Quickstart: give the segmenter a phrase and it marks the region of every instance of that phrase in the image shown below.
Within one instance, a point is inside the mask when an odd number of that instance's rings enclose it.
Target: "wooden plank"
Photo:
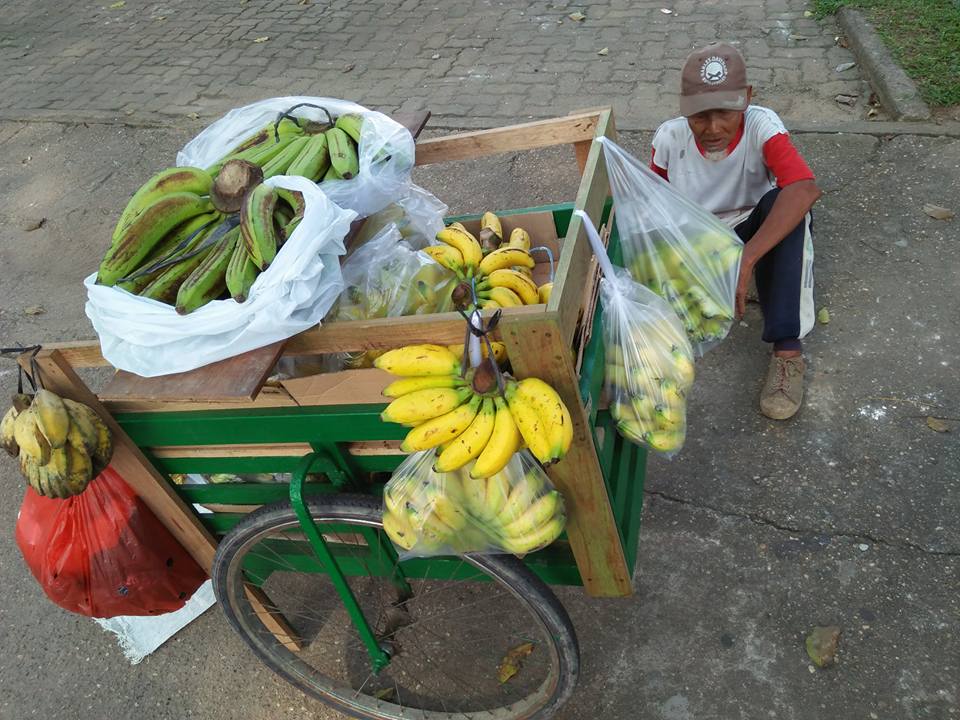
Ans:
[[[539,318],[508,318],[501,323],[503,336],[517,378],[536,376],[552,385],[569,408],[574,424],[574,439],[572,447],[564,459],[550,467],[547,472],[564,497],[567,511],[567,535],[586,589],[593,596],[624,596],[632,593],[632,583],[622,544],[589,428],[587,416],[580,399],[570,348],[563,335],[559,320],[554,312]]]
[[[199,402],[228,402],[242,400],[250,401],[255,398],[273,370],[281,354],[285,341],[280,341],[186,372],[147,378],[125,371],[118,371],[99,395],[106,400],[134,400],[157,401],[169,400]]]
[[[592,251],[580,218],[574,214],[570,222],[558,264],[557,277],[547,310],[559,313],[563,342],[568,348],[572,343],[582,303],[585,285],[593,279],[586,276]],[[599,223],[604,205],[609,194],[609,185],[602,145],[593,142],[577,196],[575,207],[586,211],[595,222]],[[611,110],[601,115],[596,127],[596,136],[617,137]]]
[[[101,400],[107,409],[113,414],[139,412],[168,412],[225,409],[232,410],[240,408],[251,409],[270,407],[289,407],[298,405],[294,399],[282,388],[270,386],[264,386],[253,401],[243,400],[227,402],[216,402],[204,403],[184,401],[142,400]]]
[[[110,363],[102,356],[99,340],[94,340],[69,341],[43,344],[44,349],[58,350],[73,368],[109,367]]]
[[[183,502],[162,476],[157,471],[73,370],[60,351],[43,349],[36,355],[36,363],[44,386],[61,396],[86,404],[96,412],[108,426],[113,436],[114,453],[110,464],[124,479],[203,569],[210,573],[216,546],[214,538],[202,525],[187,504]],[[30,360],[24,359],[28,367]]]
[[[158,459],[187,458],[225,458],[248,457],[300,457],[313,451],[310,443],[276,443],[270,444],[219,445],[187,446],[160,446],[147,449],[151,456]],[[400,441],[391,440],[366,441],[343,444],[344,449],[351,455],[364,456],[394,456],[407,454],[400,447]]]
[[[586,168],[590,150],[592,144],[592,140],[585,140],[574,143],[573,145],[576,161],[582,176]]]
[[[416,165],[421,165],[477,158],[492,155],[577,142],[592,139],[601,113],[595,110],[573,114],[562,118],[530,122],[506,127],[457,134],[436,138],[426,139],[418,143],[416,151]]]
[[[262,588],[246,583],[245,590],[255,612],[269,631],[288,649],[294,652],[298,652],[302,649],[303,645],[299,636],[282,614],[277,611],[276,606]]]

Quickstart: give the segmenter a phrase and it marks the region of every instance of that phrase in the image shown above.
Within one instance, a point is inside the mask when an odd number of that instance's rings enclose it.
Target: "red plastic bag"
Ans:
[[[79,495],[64,500],[45,498],[28,487],[16,523],[16,541],[31,572],[52,601],[67,610],[87,616],[105,618],[121,615],[157,615],[179,610],[208,576],[116,472],[108,468]]]

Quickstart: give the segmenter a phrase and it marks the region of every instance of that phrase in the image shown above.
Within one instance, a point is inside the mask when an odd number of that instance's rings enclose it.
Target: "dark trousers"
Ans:
[[[774,343],[776,350],[800,349],[800,339],[812,329],[814,322],[813,281],[812,216],[809,212],[805,217],[785,238],[758,261],[755,268],[756,286],[764,320],[763,341]],[[776,187],[765,194],[747,219],[736,226],[735,231],[744,243],[748,243],[769,214],[780,189]]]

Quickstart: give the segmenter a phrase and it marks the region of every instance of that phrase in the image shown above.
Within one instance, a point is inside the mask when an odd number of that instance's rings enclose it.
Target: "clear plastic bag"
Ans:
[[[712,214],[685,198],[643,163],[614,142],[603,137],[602,141],[615,209],[615,220],[619,233],[625,264],[633,278],[667,300],[679,318],[697,354],[701,355],[727,336],[734,317],[736,288],[743,245],[735,233]]]
[[[277,119],[278,114],[299,105],[292,113],[294,117],[324,122],[328,117],[323,111],[309,105],[322,106],[335,117],[348,113],[360,113],[364,119],[360,133],[358,175],[348,180],[328,180],[320,183],[321,190],[338,206],[356,211],[361,217],[365,217],[408,195],[415,154],[413,137],[407,129],[387,116],[349,101],[323,97],[289,96],[268,99],[232,110],[203,130],[178,153],[177,166],[210,167],[246,138]]]
[[[355,239],[355,244],[363,244],[373,238],[390,223],[395,224],[403,240],[415,249],[421,249],[433,243],[436,234],[444,228],[443,219],[448,210],[447,205],[421,187],[411,184],[409,194],[367,218]]]
[[[384,489],[384,529],[400,551],[401,558],[472,553],[508,553],[523,555],[546,547],[562,533],[566,520],[563,498],[554,488],[544,470],[527,449],[515,453],[502,471],[485,480],[470,478],[470,465],[450,473],[438,473],[433,470],[437,452],[431,450],[411,454],[397,469]]]

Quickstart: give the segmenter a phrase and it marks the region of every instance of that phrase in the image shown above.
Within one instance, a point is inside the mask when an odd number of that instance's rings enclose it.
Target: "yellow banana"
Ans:
[[[98,442],[98,431],[85,410],[85,405],[64,397],[63,402],[68,412],[70,419],[70,430],[68,434],[68,442],[78,448],[83,448],[88,455],[95,453]]]
[[[479,235],[479,239],[482,246],[486,249],[491,249],[495,248],[503,242],[503,232],[501,222],[497,215],[491,212],[485,212],[481,219],[481,229]]]
[[[467,523],[467,517],[464,509],[452,497],[445,495],[438,495],[432,498],[431,502],[427,508],[427,512],[454,531],[461,530]]]
[[[405,515],[388,511],[384,513],[382,520],[384,531],[393,543],[404,550],[410,550],[416,545],[417,539],[416,532]]]
[[[531,239],[529,233],[522,228],[517,227],[511,233],[507,245],[529,251],[531,246]]]
[[[681,431],[667,430],[657,430],[644,433],[643,439],[651,448],[660,452],[672,452],[677,450],[682,446],[685,434]]]
[[[381,414],[381,421],[416,425],[449,412],[468,400],[473,394],[472,388],[467,387],[458,388],[433,388],[417,390],[406,394],[392,401]]]
[[[465,268],[469,269],[478,267],[483,257],[482,250],[476,238],[470,233],[459,228],[447,227],[436,234],[437,240],[460,251],[463,257]]]
[[[485,519],[485,505],[486,483],[485,479],[473,479],[465,478],[462,483],[464,494],[464,501],[466,509],[476,518]]]
[[[16,407],[11,406],[5,414],[0,422],[0,444],[9,455],[16,457],[19,453],[19,448],[15,438],[15,422],[19,412]]]
[[[564,456],[572,443],[573,435],[572,419],[566,406],[555,389],[545,382],[537,378],[527,378],[520,381],[517,386],[519,394],[528,400],[533,406],[542,419],[547,437],[551,447],[551,460],[558,460]]]
[[[407,346],[389,351],[379,356],[374,362],[374,366],[395,375],[411,377],[460,374],[460,360],[444,346],[428,344]]]
[[[505,268],[493,271],[485,279],[484,284],[493,287],[505,287],[515,292],[526,305],[539,304],[538,289],[532,280],[516,270]]]
[[[536,265],[535,261],[528,251],[516,247],[506,246],[492,251],[483,258],[479,265],[479,269],[480,273],[487,275],[498,269],[514,267],[532,268]]]
[[[405,452],[411,452],[430,449],[451,441],[467,429],[477,414],[482,397],[475,395],[470,401],[441,416],[431,419],[412,429],[405,438],[400,447]]]
[[[429,246],[423,249],[435,262],[448,269],[458,273],[464,272],[465,268],[464,258],[461,252],[457,249],[448,245],[438,245],[434,246]]]
[[[682,388],[687,388],[692,385],[695,377],[695,367],[693,362],[679,348],[675,346],[671,353],[674,363],[675,375]]]
[[[505,308],[522,306],[524,303],[520,297],[511,289],[504,287],[492,287],[488,290],[478,292],[478,297],[492,301],[497,304],[497,306]]]
[[[505,537],[520,537],[528,534],[558,514],[563,512],[562,499],[558,491],[552,490],[533,501],[517,518],[503,527],[502,532]]]
[[[451,228],[455,228],[461,230],[465,232],[469,232],[465,226],[462,223],[458,222],[454,222],[447,226],[447,227]]]
[[[542,418],[533,405],[523,396],[518,393],[516,383],[509,383],[506,390],[506,398],[509,408],[524,441],[532,453],[540,462],[545,464],[552,461],[553,449]]]
[[[492,522],[496,519],[506,503],[510,493],[510,483],[506,472],[502,472],[493,475],[486,479],[484,507],[483,518]]]
[[[504,469],[515,453],[519,450],[522,438],[511,413],[505,401],[497,396],[494,400],[496,411],[494,425],[489,440],[470,471],[471,478],[488,478]]]
[[[492,346],[495,361],[499,364],[504,364],[507,360],[506,344],[498,341],[491,341],[491,348]],[[458,360],[463,358],[463,345],[448,345],[448,349],[457,356]],[[481,352],[484,359],[488,356],[486,343],[481,342]]]
[[[518,555],[522,555],[547,546],[555,540],[562,534],[565,524],[565,516],[557,515],[541,526],[527,535],[517,538],[503,538],[500,543],[507,551]]]
[[[46,389],[41,389],[36,392],[32,405],[37,421],[37,426],[46,439],[51,448],[60,448],[66,443],[70,425],[70,418],[65,405],[59,396]]]
[[[548,304],[552,293],[553,286],[553,282],[549,282],[542,285],[538,287],[538,296],[540,304]]]
[[[67,453],[67,471],[64,476],[64,484],[67,495],[76,495],[82,492],[93,478],[93,468],[91,459],[88,453],[84,451],[83,447],[78,447],[68,443],[65,448]]]
[[[655,416],[660,429],[677,431],[682,427],[685,422],[685,406],[681,403],[663,403],[655,405]]]
[[[456,388],[464,385],[466,381],[458,375],[450,375],[446,376],[429,376],[405,378],[393,382],[384,389],[382,394],[387,397],[397,398],[419,390],[434,388]],[[448,346],[451,351],[458,346]]]
[[[480,299],[480,308],[494,310],[504,307],[495,301],[488,299]]]
[[[539,477],[531,470],[524,474],[518,481],[513,484],[506,502],[497,517],[502,527],[508,526],[522,515],[534,501],[542,491],[543,485]]]
[[[481,454],[489,440],[495,424],[495,415],[494,404],[492,398],[486,398],[482,404],[474,419],[464,432],[458,435],[448,447],[442,451],[434,465],[434,472],[451,472],[462,467]]]

